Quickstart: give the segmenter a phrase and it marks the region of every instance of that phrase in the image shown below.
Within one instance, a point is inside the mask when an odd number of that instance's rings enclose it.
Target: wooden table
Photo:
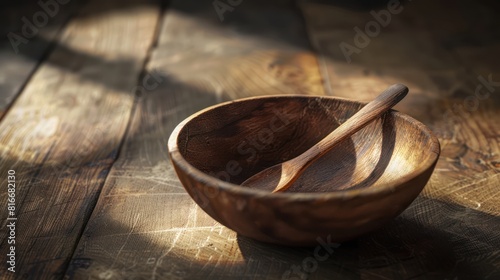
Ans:
[[[46,279],[388,279],[500,279],[500,8],[496,1],[405,1],[402,6],[387,6],[386,1],[353,4],[348,1],[215,1],[175,0],[168,4],[155,1],[115,0],[59,1],[57,12],[42,26],[45,11],[34,1],[1,6],[0,71],[0,155],[1,279]],[[198,110],[223,101],[256,95],[279,94],[333,95],[367,101],[391,83],[402,82],[410,87],[410,94],[397,108],[430,126],[440,139],[442,154],[432,178],[422,193],[400,217],[376,232],[338,246],[326,260],[311,261],[315,248],[290,248],[263,244],[240,236],[214,221],[196,206],[180,184],[167,157],[166,142],[172,130],[181,120]],[[10,222],[15,219],[15,273],[8,271]],[[15,209],[12,217],[7,210],[9,170],[15,170]],[[30,39],[23,35],[24,17],[31,21],[38,12],[38,29]],[[25,38],[13,49],[8,32],[13,32]]]

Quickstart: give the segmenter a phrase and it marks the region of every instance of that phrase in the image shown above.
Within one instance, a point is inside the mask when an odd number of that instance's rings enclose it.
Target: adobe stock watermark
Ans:
[[[319,244],[315,248],[312,256],[307,257],[302,261],[301,265],[294,265],[288,270],[284,272],[281,279],[284,280],[304,280],[306,279],[319,268],[319,263],[325,261],[334,253],[334,249],[338,248],[341,244],[331,242],[331,235],[328,235],[325,242],[320,236],[316,239]]]
[[[13,32],[9,32],[6,37],[9,39],[10,43],[16,54],[19,52],[19,46],[22,44],[27,44],[31,38],[35,37],[39,33],[39,29],[45,27],[49,22],[49,18],[53,18],[59,13],[60,9],[60,5],[64,5],[70,2],[70,0],[41,0],[37,2],[41,9],[33,14],[31,20],[24,16],[20,19],[23,23],[21,30],[21,34],[17,34]]]
[[[284,130],[285,128],[291,121],[295,115],[273,110],[273,116],[266,127],[262,127],[254,134],[242,140],[237,147],[237,151],[240,156],[247,156],[245,161],[249,163],[255,160],[258,152],[260,152],[273,143],[276,133]],[[239,162],[235,160],[230,160],[226,165],[224,170],[223,170],[216,173],[214,172],[208,174],[226,182],[230,182],[232,176],[238,176],[243,170]]]
[[[376,37],[380,34],[382,27],[387,27],[390,23],[392,19],[392,15],[396,15],[402,12],[404,8],[399,0],[390,0],[387,4],[387,8],[377,12],[373,10],[370,13],[374,19],[366,23],[364,27],[364,31],[358,26],[354,27],[355,34],[353,40],[354,45],[348,43],[344,41],[339,44],[340,49],[342,52],[347,62],[351,63],[352,59],[351,58],[352,55],[361,53],[362,49],[366,48],[370,43],[372,38]]]
[[[130,89],[132,96],[136,95],[140,97],[158,88],[165,80],[166,75],[159,70],[155,69],[153,71],[145,73],[137,85]],[[99,147],[103,142],[110,141],[106,137],[108,131],[113,130],[110,128],[116,124],[108,122],[100,122],[92,127],[92,133],[86,133],[78,144],[86,149],[90,149],[93,147]],[[53,173],[63,176],[67,171],[80,168],[82,163],[81,160],[82,155],[74,153],[50,167]],[[117,114],[132,112],[132,107],[137,105],[138,101],[138,98],[134,98],[134,102],[131,106],[130,103],[123,102],[122,105]],[[53,118],[46,116],[40,116],[48,122],[50,122]]]
[[[6,226],[8,230],[7,238],[8,250],[7,248],[8,253],[6,254],[8,267],[7,270],[11,272],[15,272],[16,262],[16,224],[17,220],[16,213],[16,174],[15,170],[8,170],[7,175],[7,190],[8,194],[7,203],[7,224]]]
[[[236,7],[240,5],[243,1],[244,0],[224,0],[226,1],[220,0],[213,0],[212,4],[221,22],[225,21],[224,20],[224,13],[229,12],[233,12]]]
[[[242,140],[237,147],[237,152],[241,157],[246,156],[245,161],[249,163],[256,161],[257,153],[263,150],[270,145],[271,145],[275,138],[276,133],[284,130],[288,124],[290,124],[297,115],[279,111],[277,110],[273,110],[273,115],[270,119],[267,125],[261,128],[255,133]],[[237,176],[244,170],[239,161],[233,160],[229,160],[225,165],[221,171],[208,173],[211,176],[230,183],[232,177]],[[214,189],[212,193],[209,188],[205,188],[203,194],[196,194],[195,199],[202,208],[209,203],[209,198],[215,198],[219,193],[218,189]]]
[[[141,96],[148,92],[150,92],[158,88],[165,80],[166,74],[159,70],[155,69],[150,72],[147,72],[143,77],[140,83],[131,89],[132,93],[137,94],[135,95]]]
[[[469,115],[469,113],[475,112],[479,107],[480,102],[489,98],[496,90],[495,88],[500,86],[500,82],[493,81],[492,74],[489,74],[487,78],[480,75],[476,78],[479,83],[476,87],[474,93],[469,95],[463,100],[462,104],[456,103],[444,113],[443,118],[446,121],[450,121],[455,122],[458,114],[464,114]]]

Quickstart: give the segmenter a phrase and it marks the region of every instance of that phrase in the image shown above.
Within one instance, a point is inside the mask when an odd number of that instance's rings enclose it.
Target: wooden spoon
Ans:
[[[394,84],[388,88],[375,99],[366,105],[360,110],[319,142],[300,155],[294,158],[266,169],[254,175],[242,183],[243,186],[262,189],[273,190],[272,192],[284,191],[289,188],[312,163],[332,149],[336,145],[364,127],[372,121],[391,108],[404,98],[408,92],[408,88],[401,84]]]

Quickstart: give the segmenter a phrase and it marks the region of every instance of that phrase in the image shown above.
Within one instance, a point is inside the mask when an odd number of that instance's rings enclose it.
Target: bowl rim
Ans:
[[[167,146],[171,161],[180,168],[187,174],[191,174],[198,182],[202,182],[207,186],[217,189],[216,195],[223,191],[246,196],[257,197],[264,199],[275,199],[280,198],[287,199],[291,199],[295,201],[310,201],[338,199],[345,200],[352,198],[385,194],[389,192],[392,193],[409,181],[417,177],[434,166],[440,156],[440,144],[434,133],[424,124],[408,115],[392,109],[390,111],[396,115],[413,124],[430,136],[431,145],[430,150],[430,155],[420,164],[418,168],[396,180],[382,184],[376,188],[349,189],[327,192],[281,192],[273,193],[263,190],[250,188],[224,181],[205,173],[191,165],[182,155],[179,150],[177,143],[178,137],[183,128],[191,121],[201,115],[211,110],[231,104],[258,99],[289,98],[314,98],[329,99],[345,101],[361,105],[365,105],[366,103],[346,98],[322,95],[305,95],[284,94],[280,95],[268,95],[248,97],[224,102],[213,105],[199,111],[191,115],[178,124],[174,129],[169,137]]]

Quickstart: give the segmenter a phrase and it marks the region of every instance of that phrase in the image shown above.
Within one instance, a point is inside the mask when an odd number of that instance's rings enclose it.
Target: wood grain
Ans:
[[[215,220],[244,236],[269,243],[296,246],[318,246],[318,238],[335,242],[347,241],[380,227],[401,213],[417,196],[428,181],[439,155],[439,144],[435,136],[419,122],[398,112],[390,111],[344,141],[316,161],[283,193],[271,193],[280,177],[268,179],[274,183],[267,189],[256,189],[251,185],[244,187],[238,186],[237,175],[244,172],[253,176],[262,170],[301,156],[331,131],[342,130],[342,126],[357,119],[354,114],[361,116],[379,103],[390,102],[383,97],[363,107],[362,103],[329,97],[288,96],[258,97],[224,103],[191,116],[174,130],[168,144],[170,156],[182,184],[196,203]],[[241,144],[258,135],[272,119],[273,114],[290,116],[287,126],[272,133],[273,141],[253,155],[242,153]],[[393,86],[394,96],[404,96],[406,87]],[[226,176],[217,181],[212,174],[226,172]],[[383,96],[391,96],[390,88]],[[341,125],[337,119],[345,119]]]
[[[196,205],[180,184],[169,161],[166,144],[171,131],[182,120],[197,111],[218,102],[235,98],[269,94],[294,93],[323,95],[323,91],[315,58],[307,49],[307,41],[300,20],[288,4],[246,2],[227,16],[224,22],[220,22],[211,4],[192,1],[173,1],[166,12],[157,46],[147,67],[148,71],[156,69],[165,74],[165,79],[156,89],[146,93],[139,103],[120,157],[112,169],[97,205],[72,260],[67,276],[76,278],[87,277],[118,279],[125,277],[141,279],[195,279],[199,278],[220,279],[236,278],[241,279],[279,278],[293,264],[301,261],[309,251],[278,247],[269,247],[241,237],[213,220]],[[284,21],[287,25],[268,25],[263,23]],[[293,41],[296,45],[288,46],[282,41]],[[275,35],[268,38],[266,34]]]
[[[16,273],[6,275],[10,277],[50,279],[62,277],[82,231],[94,206],[110,167],[115,159],[128,123],[134,100],[133,88],[136,84],[149,48],[152,44],[159,13],[159,6],[141,6],[139,1],[126,1],[137,4],[135,10],[120,10],[110,14],[99,14],[102,1],[91,1],[79,11],[79,16],[72,19],[63,32],[56,48],[39,68],[16,102],[0,124],[0,147],[1,161],[0,174],[6,174],[9,169],[15,170],[17,179],[16,208],[17,221],[16,228]],[[2,188],[0,198],[2,209],[6,209],[7,197],[7,188]],[[2,252],[7,252],[6,236],[2,231],[0,248]],[[6,212],[2,211],[2,228],[5,228]],[[116,6],[123,1],[108,1],[107,3]],[[1,186],[6,185],[6,176],[1,176]],[[7,254],[1,254],[0,260],[5,263]]]
[[[387,8],[385,1],[300,1],[298,10],[287,0],[263,1],[219,1],[233,4],[220,20],[212,1],[171,1],[154,54],[137,83],[145,88],[129,123],[134,104],[133,91],[153,40],[159,9],[156,1],[91,1],[62,34],[54,51],[35,73],[23,91],[22,86],[54,34],[29,42],[29,50],[16,57],[1,50],[0,89],[0,114],[5,114],[0,127],[0,185],[5,186],[6,170],[16,169],[18,189],[18,272],[11,278],[195,279],[295,279],[500,279],[499,236],[500,132],[500,89],[496,85],[475,95],[476,87],[484,83],[478,76],[500,82],[498,4],[492,0],[468,1],[403,1],[404,9],[364,48],[348,63],[337,45],[343,41],[353,43],[355,26],[362,28],[374,18],[369,12]],[[269,245],[239,236],[209,217],[197,207],[181,186],[168,160],[166,145],[168,136],[176,124],[199,109],[226,100],[265,94],[325,94],[368,101],[389,84],[398,82],[408,84],[411,95],[395,108],[429,125],[439,137],[443,150],[435,172],[423,193],[401,216],[380,230],[356,240],[332,247],[333,252],[314,266],[314,248],[294,248]],[[9,22],[1,32],[21,27],[17,18],[24,16],[24,8],[16,12],[0,3],[2,20]],[[5,225],[2,221],[0,262],[5,262]],[[6,188],[0,191],[0,208],[5,209]],[[22,89],[22,94],[6,115],[5,110]],[[3,40],[0,49],[11,49]],[[119,151],[119,159],[110,171]]]
[[[433,129],[441,141],[442,153],[431,180],[415,203],[392,225],[377,233],[358,239],[357,244],[359,263],[355,264],[362,279],[448,279],[475,278],[494,279],[500,276],[498,251],[500,240],[494,229],[498,227],[500,214],[498,188],[500,127],[496,120],[500,119],[500,87],[492,87],[489,93],[484,85],[480,93],[476,95],[477,86],[482,84],[479,74],[486,78],[491,75],[493,81],[500,81],[498,57],[494,55],[498,49],[498,17],[481,2],[473,4],[467,1],[457,1],[452,4],[446,1],[402,1],[404,8],[398,15],[393,14],[390,23],[379,32],[359,54],[353,54],[349,64],[338,46],[344,41],[354,45],[355,25],[361,28],[374,19],[370,11],[378,12],[386,7],[375,7],[366,2],[364,11],[348,9],[327,2],[315,3],[301,1],[300,6],[305,18],[312,44],[318,52],[326,87],[331,95],[369,100],[387,82],[397,81],[408,85],[411,94],[395,108],[420,120]]]

